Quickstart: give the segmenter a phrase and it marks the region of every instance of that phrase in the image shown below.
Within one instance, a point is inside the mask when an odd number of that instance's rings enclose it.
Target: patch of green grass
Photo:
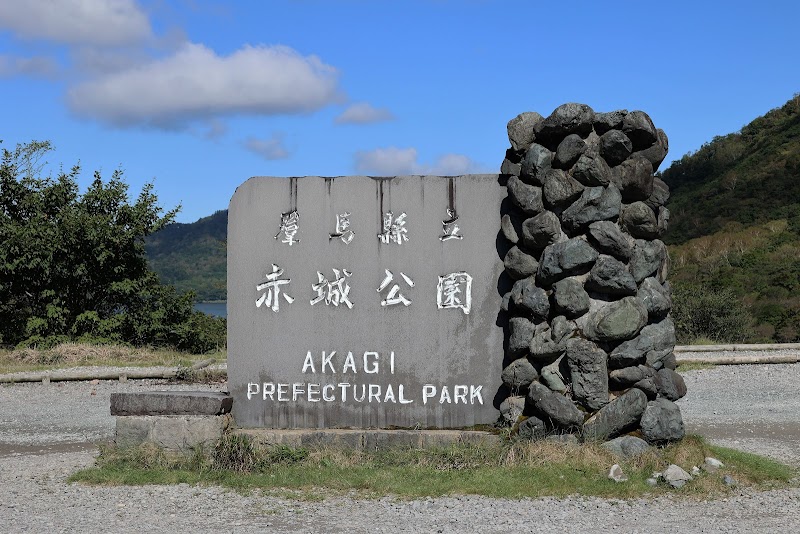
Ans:
[[[727,465],[717,473],[703,473],[681,490],[680,494],[704,497],[733,491],[722,483],[721,476],[728,473],[744,486],[784,486],[797,473],[791,468],[757,456],[708,445],[702,438],[689,436],[680,443],[653,450],[633,460],[622,461],[597,444],[578,445],[548,442],[510,442],[493,445],[457,445],[427,449],[401,448],[372,452],[333,448],[258,447],[247,436],[233,435],[224,438],[212,449],[173,457],[151,447],[124,450],[111,447],[102,449],[96,466],[74,474],[70,480],[84,483],[133,485],[186,483],[222,485],[240,491],[259,490],[289,498],[317,499],[322,495],[355,493],[364,497],[391,495],[406,498],[460,494],[475,494],[500,498],[581,495],[617,498],[631,498],[649,494],[676,493],[665,486],[650,487],[645,481],[655,471],[661,471],[673,462],[688,470],[702,464],[706,456],[715,456]],[[607,478],[608,469],[619,462],[630,481],[616,484]]]
[[[740,477],[757,484],[768,484],[774,482],[787,483],[798,475],[797,470],[779,462],[757,455],[729,448],[710,445],[713,456],[727,465],[735,465]]]
[[[710,363],[690,362],[685,363],[679,363],[675,371],[682,372],[715,368],[718,366],[716,364]]]
[[[718,342],[707,337],[700,336],[696,338],[691,341],[690,345],[699,345],[703,346],[718,345]]]

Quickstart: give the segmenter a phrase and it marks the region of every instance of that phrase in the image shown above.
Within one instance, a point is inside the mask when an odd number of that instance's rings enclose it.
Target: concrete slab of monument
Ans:
[[[228,393],[204,391],[152,391],[140,392],[112,393],[110,409],[112,415],[116,416],[115,443],[121,447],[134,447],[148,442],[169,450],[183,450],[201,445],[214,444],[232,424],[230,413],[233,400]]]
[[[110,403],[111,416],[142,416],[175,415],[214,416],[231,412],[233,400],[229,394],[223,392],[203,391],[149,391],[147,392],[115,392],[111,394]]]
[[[236,426],[247,428],[465,428],[497,421],[503,357],[503,325],[498,319],[501,306],[500,206],[508,194],[499,175],[467,175],[454,177],[414,176],[375,178],[361,176],[284,178],[256,176],[240,186],[230,202],[228,228],[228,371]]]

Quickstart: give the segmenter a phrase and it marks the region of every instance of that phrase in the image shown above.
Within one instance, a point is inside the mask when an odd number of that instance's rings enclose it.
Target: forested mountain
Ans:
[[[800,93],[784,105],[756,119],[736,133],[716,138],[693,153],[684,156],[663,172],[662,179],[671,187],[672,195],[668,206],[671,211],[670,227],[665,240],[669,244],[672,267],[671,281],[686,300],[711,292],[727,292],[731,306],[742,304],[750,324],[727,334],[730,341],[800,341]]]
[[[162,282],[172,284],[180,291],[193,290],[197,295],[198,300],[226,300],[226,266],[227,210],[222,210],[190,224],[175,223],[148,237],[146,244],[146,252],[152,268],[158,273]]]
[[[669,206],[672,215],[666,240],[668,244],[683,243],[692,238],[713,234],[726,228],[727,223],[735,222],[747,226],[764,223],[772,220],[797,218],[800,212],[800,93],[783,106],[775,109],[745,125],[739,132],[717,137],[702,146],[698,151],[683,156],[663,172],[662,179],[669,184],[672,194]]]
[[[706,334],[718,341],[800,341],[800,93],[784,105],[757,118],[737,132],[715,138],[698,149],[674,162],[659,175],[670,186],[672,194],[667,207],[671,210],[670,228],[664,240],[669,246],[672,263],[671,279],[680,303],[697,307],[694,316],[721,314],[737,309],[740,317],[718,329],[708,328]],[[193,289],[201,300],[225,299],[227,210],[190,224],[173,224],[147,239],[147,255],[164,282],[175,284],[180,290]]]

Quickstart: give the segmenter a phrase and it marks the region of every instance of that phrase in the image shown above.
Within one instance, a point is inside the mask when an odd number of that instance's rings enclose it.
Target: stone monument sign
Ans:
[[[583,440],[606,440],[637,431],[651,444],[681,440],[685,430],[677,402],[687,391],[676,365],[668,250],[661,239],[669,226],[669,187],[655,175],[668,150],[668,138],[643,111],[619,110],[600,114],[585,104],[567,103],[546,117],[528,111],[508,122],[509,148],[498,175],[317,178],[252,178],[238,189],[230,204],[228,238],[228,321],[229,387],[234,399],[233,414],[238,426],[280,428],[456,428],[504,421],[517,435],[535,440],[562,433]]]
[[[501,384],[504,332],[498,320],[502,296],[497,284],[504,268],[496,249],[500,233],[499,206],[508,193],[497,175],[472,175],[457,177],[417,176],[374,178],[361,176],[284,178],[254,177],[239,187],[230,203],[228,237],[228,371],[236,424],[241,427],[296,428],[454,428],[497,421],[496,398]]]

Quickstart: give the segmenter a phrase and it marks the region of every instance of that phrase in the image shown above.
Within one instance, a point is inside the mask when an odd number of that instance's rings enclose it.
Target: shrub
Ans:
[[[78,187],[79,166],[55,178],[40,176],[41,168],[37,163],[51,147],[48,142],[31,142],[12,151],[4,149],[0,170],[0,339],[5,344],[46,349],[69,340],[102,340],[106,342],[172,347],[202,353],[224,346],[224,320],[214,319],[194,311],[194,294],[178,293],[173,287],[162,284],[147,263],[143,239],[173,221],[178,208],[163,213],[150,184],[146,184],[134,202],[129,200],[128,187],[117,170],[107,182],[97,173],[86,191],[81,194]]]
[[[707,338],[717,342],[727,342],[731,343],[742,342],[752,336],[752,318],[742,301],[729,289],[714,289],[703,286],[676,284],[673,288],[673,303],[672,314],[675,324],[678,343],[690,343],[699,338]]]

